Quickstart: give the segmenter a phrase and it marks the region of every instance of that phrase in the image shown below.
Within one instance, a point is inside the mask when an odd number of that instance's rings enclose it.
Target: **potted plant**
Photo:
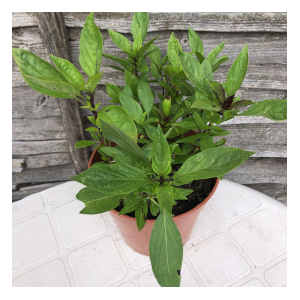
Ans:
[[[166,56],[162,58],[160,50],[154,43],[157,37],[143,44],[147,34],[149,20],[148,13],[134,13],[131,28],[133,43],[117,32],[109,31],[112,41],[127,55],[126,59],[107,54],[102,54],[103,39],[91,13],[87,18],[81,33],[79,62],[88,79],[86,83],[79,71],[69,62],[60,58],[51,56],[57,69],[28,51],[20,49],[13,49],[13,56],[25,81],[36,91],[55,97],[77,99],[94,114],[88,117],[94,126],[87,128],[94,141],[81,141],[76,144],[76,148],[93,146],[94,150],[88,169],[71,179],[79,182],[86,186],[75,196],[86,205],[80,213],[87,214],[96,214],[110,211],[116,222],[126,242],[134,249],[144,254],[149,253],[153,272],[160,286],[179,286],[183,254],[183,245],[189,237],[200,210],[214,192],[222,176],[240,165],[255,152],[224,146],[226,139],[222,137],[231,133],[218,126],[223,122],[237,116],[262,116],[277,121],[287,120],[287,100],[266,100],[255,103],[235,96],[245,77],[248,64],[248,49],[246,45],[231,66],[225,83],[219,83],[213,80],[213,73],[228,59],[227,55],[218,57],[224,46],[224,42],[218,45],[205,57],[201,38],[189,27],[189,41],[191,52],[185,54],[173,33],[170,38]],[[99,103],[94,105],[95,88],[100,81],[103,72],[99,73],[102,56],[117,62],[120,66],[109,66],[123,73],[126,85],[121,87],[107,83],[106,90],[114,104],[99,109]],[[157,94],[161,102],[154,103],[155,93],[151,83],[160,84],[162,92]],[[250,106],[247,110],[240,112],[240,108]],[[219,141],[215,141],[213,137],[221,137]]]

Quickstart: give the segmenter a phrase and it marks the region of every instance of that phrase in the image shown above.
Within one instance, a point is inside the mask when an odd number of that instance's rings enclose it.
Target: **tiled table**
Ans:
[[[125,287],[155,287],[159,285],[152,273],[149,257],[137,253],[126,245],[108,213],[97,215],[82,215],[78,212],[85,206],[75,199],[75,195],[84,186],[75,182],[68,182],[25,198],[12,204],[13,216],[13,251],[12,276],[13,286],[71,287],[82,286],[89,287],[96,286]],[[287,215],[286,206],[256,191],[224,179],[219,185],[216,192],[201,212],[190,238],[184,246],[184,252],[181,287],[226,287],[255,287],[286,286],[287,258],[286,239]]]

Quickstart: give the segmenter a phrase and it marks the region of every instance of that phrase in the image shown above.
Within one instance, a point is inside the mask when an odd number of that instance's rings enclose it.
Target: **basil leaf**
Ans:
[[[189,44],[192,51],[197,52],[198,52],[203,55],[204,53],[204,49],[203,44],[200,38],[196,32],[192,29],[189,26],[188,30],[189,38]]]
[[[137,87],[138,97],[143,106],[144,110],[147,112],[148,118],[153,105],[154,97],[151,89],[149,85],[149,84],[142,80],[140,80],[137,85]]]

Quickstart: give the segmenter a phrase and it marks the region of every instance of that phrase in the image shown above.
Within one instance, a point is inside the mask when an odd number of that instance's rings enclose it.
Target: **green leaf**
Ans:
[[[128,193],[133,192],[137,190],[143,186],[148,180],[147,176],[138,168],[129,165],[117,164],[100,164],[86,170],[79,174],[74,177],[69,178],[83,184],[92,189],[108,195],[116,195]]]
[[[233,63],[228,73],[226,83],[226,91],[227,97],[234,95],[241,85],[246,75],[247,70],[248,66],[248,47],[246,44],[236,59]]]
[[[85,131],[94,132],[99,132],[99,129],[95,127],[88,127],[90,128],[86,128]]]
[[[147,34],[147,32],[149,21],[149,17],[147,12],[135,12],[133,16],[131,27],[131,32],[133,36],[134,41],[140,32],[141,34],[141,38],[143,42]]]
[[[226,42],[223,42],[218,45],[208,54],[207,59],[212,63],[219,53],[223,50],[225,43]]]
[[[125,71],[125,76],[124,78],[127,86],[128,85],[131,89],[135,100],[138,100],[137,86],[139,81],[139,79],[134,75],[130,72],[126,70]]]
[[[66,79],[71,83],[75,83],[81,86],[85,85],[85,82],[81,74],[74,65],[70,62],[66,60],[55,56],[50,54],[51,55],[49,55],[56,66]]]
[[[144,163],[149,163],[148,159],[143,153],[139,147],[133,140],[129,138],[129,136],[122,131],[108,123],[102,120],[100,120],[101,124],[101,127],[105,138],[110,141],[116,143],[118,148],[127,156],[134,160],[138,159],[139,160],[146,162]]]
[[[214,73],[220,66],[220,65],[229,60],[230,59],[226,57],[229,55],[224,55],[226,56],[222,56],[214,59],[212,63],[212,68]]]
[[[106,122],[116,127],[123,132],[128,136],[136,143],[137,139],[137,132],[136,127],[133,121],[127,112],[121,107],[115,105],[111,105],[101,109],[98,114],[98,118],[101,120]]]
[[[78,96],[82,95],[81,94],[79,89],[79,85],[74,83],[57,81],[57,79],[49,77],[43,77],[37,78],[32,76],[26,75],[24,75],[24,79],[25,77],[32,82],[36,83],[36,84],[54,92],[58,92],[63,93],[69,97],[60,97],[63,98],[72,98],[77,95]]]
[[[174,67],[179,70],[180,70],[180,63],[178,55],[182,50],[181,46],[178,40],[175,38],[174,33],[172,33],[169,40],[168,44],[168,48],[167,51],[169,60]]]
[[[220,115],[218,113],[214,113],[212,112],[206,116],[207,120],[207,121],[212,122],[210,123],[220,124]]]
[[[203,56],[204,55],[198,52],[196,52],[194,53],[198,60],[201,65],[202,63],[205,59],[205,57]]]
[[[132,118],[137,120],[141,120],[143,113],[141,106],[133,99],[129,97],[125,94],[122,91],[119,95],[119,98],[122,106],[128,113]]]
[[[174,200],[187,200],[189,199],[185,196],[187,196],[193,192],[193,190],[189,189],[181,188],[177,188],[173,187]]]
[[[126,68],[128,71],[128,67],[129,69],[131,68],[130,65],[129,61],[126,60],[115,56],[114,55],[106,54],[103,53],[103,57],[108,58],[106,59],[110,59],[117,62],[123,66],[124,67],[126,66],[125,70]]]
[[[122,35],[121,34],[116,32],[112,30],[108,30],[110,36],[112,40],[115,44],[118,47],[125,52],[127,51],[131,51],[131,45],[127,38]]]
[[[179,155],[174,158],[172,162],[172,165],[179,164],[180,164],[184,163],[187,159],[193,155],[194,154],[188,154],[186,155]]]
[[[213,106],[208,102],[200,100],[196,100],[191,107],[192,108],[196,108],[205,110],[210,112],[214,111],[218,112],[216,111],[221,111],[221,107],[219,106]]]
[[[35,78],[44,77],[52,78],[56,81],[65,82],[69,82],[57,69],[47,62],[38,57],[34,54],[26,50],[22,49],[12,48],[12,54],[14,59],[21,73],[21,74],[25,81],[31,88],[40,93],[54,97],[61,98],[70,98],[70,95],[66,93],[57,91],[50,89],[44,87],[31,80],[27,76],[37,77]]]
[[[161,53],[158,47],[153,44],[147,49],[152,53],[148,55],[150,56],[149,57],[151,61],[152,62],[158,66],[160,65],[161,57]]]
[[[200,143],[200,147],[201,151],[203,151],[211,148],[215,148],[216,146],[213,141],[213,137],[203,137],[205,138],[201,138]]]
[[[208,136],[225,136],[230,134],[230,132],[225,130],[221,130],[223,131],[216,132],[208,131],[209,132],[200,133],[187,137],[182,138],[176,141],[176,143],[191,143],[195,141],[200,138],[202,138]]]
[[[192,151],[193,149],[194,151],[194,146],[192,144],[186,143],[182,146],[182,154],[185,155]]]
[[[93,77],[89,78],[88,83],[84,85],[84,89],[85,89],[92,93],[94,92],[97,86],[100,81],[103,74],[103,72],[99,73],[101,74],[98,74]]]
[[[223,86],[219,83],[215,81],[211,81],[210,84],[212,90],[220,104],[224,103],[225,99],[225,92]]]
[[[183,128],[191,130],[197,130],[198,128],[198,127],[195,123],[188,121],[182,121],[180,122],[176,122],[171,125],[173,126],[177,126],[175,127]]]
[[[209,149],[194,155],[186,160],[180,168],[172,178],[176,180],[172,182],[173,185],[178,186],[189,183],[194,180],[204,179],[211,178],[225,174],[232,170],[241,164],[253,154],[255,153],[236,148],[226,147],[217,147],[219,148]]]
[[[179,82],[176,87],[179,91],[183,93],[183,95],[187,96],[191,96],[194,95],[195,91],[194,92],[194,87],[187,82]]]
[[[139,80],[137,86],[138,97],[143,106],[144,110],[147,112],[148,118],[153,105],[154,95],[153,97],[152,91],[149,85],[149,84],[142,80]]]
[[[122,93],[133,99],[134,97],[131,89],[129,85],[127,85],[123,88]]]
[[[152,155],[152,167],[155,172],[160,175],[162,175],[169,174],[171,170],[171,155],[169,146],[167,141],[160,126],[160,124],[157,129],[156,136],[156,137],[153,142],[152,147],[151,153]]]
[[[104,154],[113,158],[116,162],[116,163],[120,163],[128,165],[132,165],[131,161],[118,149],[115,147],[102,147],[100,151],[104,153]]]
[[[201,117],[198,113],[194,112],[194,116],[196,123],[201,130],[206,129],[207,129],[207,125],[206,125]]]
[[[141,148],[142,153],[150,160],[151,160],[151,155],[152,143],[150,143],[146,145]]]
[[[154,141],[156,137],[157,129],[153,126],[152,126],[147,123],[144,125],[146,133],[149,138]]]
[[[153,272],[160,286],[165,287],[179,287],[181,279],[180,272],[182,267],[183,253],[182,239],[179,231],[175,223],[164,208],[156,220],[153,227],[150,239],[149,248],[149,253]]]
[[[221,140],[215,143],[215,146],[218,147],[223,146],[226,142],[226,140],[227,139],[223,138]]]
[[[249,105],[254,104],[254,102],[249,100],[242,100],[240,101],[235,102],[228,108],[231,109],[238,109]]]
[[[113,99],[119,102],[119,93],[121,92],[119,88],[115,85],[114,84],[110,84],[106,83],[105,86],[106,84],[106,93]]]
[[[114,65],[104,65],[104,67],[109,67],[116,70],[123,72],[125,72],[125,69],[118,67]]]
[[[186,53],[180,52],[178,56],[183,70],[189,80],[194,84],[196,88],[202,89],[202,80],[204,77],[204,72],[201,65],[200,64],[195,58],[190,55]]]
[[[120,210],[119,216],[124,214],[129,213],[137,209],[143,205],[144,204],[145,196],[139,196],[132,194],[131,196],[126,198],[126,201],[124,206],[121,211]]]
[[[87,147],[92,145],[97,144],[93,141],[83,140],[82,141],[78,141],[75,145],[74,147],[75,149]]]
[[[141,206],[139,207],[135,210],[135,216],[138,229],[138,231],[141,231],[145,225],[146,223],[146,218],[143,212],[143,207]]]
[[[192,51],[197,52],[198,52],[203,55],[204,53],[204,49],[203,44],[200,38],[196,32],[192,29],[189,26],[188,30],[189,38],[189,44]]]
[[[119,202],[122,197],[124,196],[123,194],[119,195],[112,195],[114,196],[104,194],[102,193],[86,187],[81,190],[77,193],[76,198],[81,201],[85,204],[85,208],[79,212],[82,214],[98,214],[106,212],[111,210],[119,206]]]
[[[151,200],[150,207],[150,211],[153,216],[156,216],[159,212],[159,206],[152,201]]]
[[[80,50],[79,61],[82,68],[86,74],[90,77],[95,76],[99,71],[101,62],[103,45],[103,39],[98,27],[95,25],[94,18],[94,14],[90,13],[87,18],[83,28],[81,32],[79,50]]]
[[[142,57],[143,55],[149,48],[153,43],[159,36],[156,36],[156,37],[149,41],[140,48],[137,53],[137,57]]]
[[[137,53],[137,52],[140,48],[142,45],[142,41],[141,34],[139,31],[139,34],[134,38],[133,47],[133,52],[136,53]]]
[[[287,100],[283,100],[269,99],[271,100],[267,100],[261,101],[252,105],[248,110],[240,114],[237,115],[239,116],[260,116],[268,118],[274,121],[280,121],[287,120]]]
[[[151,73],[153,77],[159,80],[160,80],[160,75],[158,67],[153,63],[151,63]]]
[[[172,214],[172,208],[174,204],[174,201],[173,188],[169,183],[165,183],[162,185],[157,185],[156,187],[156,191],[157,199],[160,205],[170,214]]]
[[[210,61],[207,59],[205,59],[202,63],[201,65],[204,73],[204,78],[209,79],[207,80],[211,80],[213,79],[213,75],[212,68]]]

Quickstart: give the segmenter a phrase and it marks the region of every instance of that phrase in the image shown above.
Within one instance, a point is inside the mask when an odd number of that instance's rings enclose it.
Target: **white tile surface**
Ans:
[[[67,249],[82,242],[90,238],[102,233],[106,230],[106,226],[101,214],[94,215],[90,215],[80,214],[79,212],[85,207],[83,203],[77,200],[75,200],[60,207],[56,208],[53,212],[54,217],[64,245]]]
[[[231,228],[231,232],[238,242],[256,265],[261,266],[287,250],[287,235],[286,230],[271,213],[269,210],[263,210],[250,217],[232,227]]]
[[[187,244],[204,235],[216,229],[218,226],[217,222],[215,220],[208,211],[208,210],[204,208],[201,212],[200,210],[199,216],[196,222],[190,237],[186,244]]]
[[[216,213],[222,221],[227,222],[231,221],[238,217],[259,206],[261,201],[259,199],[248,194],[240,190],[235,189],[222,184],[222,187],[217,189],[215,193],[212,197],[208,203],[210,206]]]
[[[245,284],[240,287],[264,287],[264,286],[260,280],[256,279],[253,279],[251,280]]]
[[[22,276],[18,278],[14,281],[14,286],[17,287],[68,287],[70,286],[64,266],[61,260],[56,260],[52,262],[37,269]]]
[[[287,223],[287,213],[283,212],[280,212],[278,213],[281,218]]]
[[[78,286],[83,287],[100,287],[106,286],[122,278],[126,275],[126,269],[123,262],[111,237],[105,237],[76,251],[72,252],[69,256],[70,264]]]
[[[21,270],[38,262],[55,254],[58,249],[47,215],[43,214],[36,217],[28,220],[17,225],[13,226],[12,233],[12,257],[13,259],[12,268],[14,272]]]
[[[116,226],[116,224],[114,220],[110,214],[110,213],[107,212],[106,214],[108,217],[108,218],[112,225]]]
[[[181,275],[181,283],[180,287],[198,287],[198,285],[193,277],[190,272],[185,263],[183,262],[182,266]],[[144,287],[160,287],[152,271],[152,270],[149,271],[141,275],[139,279],[140,284]]]
[[[39,211],[43,209],[44,206],[42,198],[39,194],[33,194],[21,200],[12,203],[12,221],[15,221],[30,215]]]
[[[122,237],[121,233],[119,231],[117,235],[120,240],[122,246],[130,262],[131,266],[135,269],[140,269],[145,266],[150,264],[150,260],[149,256],[143,255],[135,251],[128,246]]]
[[[75,197],[78,192],[83,188],[86,186],[74,181],[71,181],[48,189],[44,191],[45,197],[48,199],[49,203],[53,205],[59,203],[63,201],[70,200],[73,198],[76,199]]]
[[[13,261],[12,286],[19,286],[113,286],[118,287],[157,286],[156,279],[152,276],[151,266],[145,263],[150,259],[137,253],[132,250],[118,238],[118,228],[109,213],[94,216],[78,215],[81,202],[75,200],[75,194],[84,186],[74,182],[70,182],[47,190],[31,196],[13,204],[18,210],[13,211]],[[265,248],[265,244],[260,244],[260,238],[277,254],[279,247],[285,247],[286,231],[281,231],[285,224],[287,207],[281,203],[256,191],[227,180],[221,180],[217,189],[222,191],[222,200],[219,204],[222,209],[213,211],[209,206],[210,200],[200,214],[189,241],[184,247],[184,260],[187,264],[183,263],[181,286],[214,286],[258,286],[262,284],[266,286],[286,285],[286,263],[279,263],[287,258],[286,250],[268,262],[258,267],[252,260],[259,254],[245,251],[240,243],[235,239],[230,230],[236,226],[248,224],[242,232],[253,240],[252,248],[257,246]],[[235,206],[224,207],[224,203],[231,203],[232,197],[228,189],[238,191],[248,197],[241,201],[237,201]],[[249,219],[256,215],[254,223],[257,231],[250,230]],[[260,203],[259,207],[254,207],[252,198],[259,199]],[[262,211],[270,212],[272,217],[258,215]],[[268,236],[265,226],[272,228],[272,234]],[[93,217],[87,219],[82,223],[82,217]],[[219,217],[215,212],[219,211]]]
[[[280,263],[276,265],[267,271],[265,273],[265,277],[272,287],[287,287],[287,260],[285,260]]]
[[[120,286],[121,287],[136,287],[131,283],[126,283]]]
[[[205,285],[209,287],[220,287],[227,286],[249,273],[250,269],[248,265],[240,254],[230,241],[226,235],[221,233],[199,244],[188,251],[187,255],[190,260],[202,279]]]

